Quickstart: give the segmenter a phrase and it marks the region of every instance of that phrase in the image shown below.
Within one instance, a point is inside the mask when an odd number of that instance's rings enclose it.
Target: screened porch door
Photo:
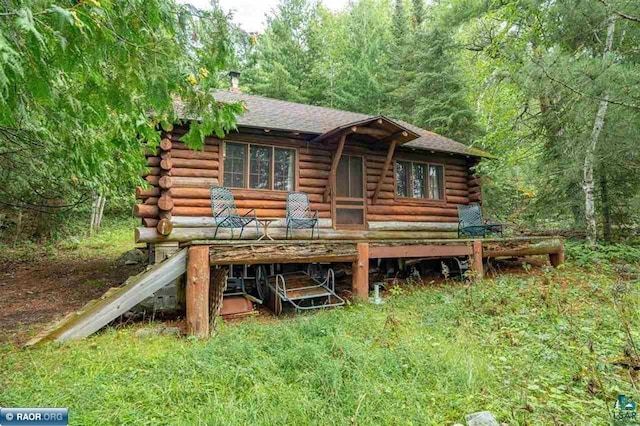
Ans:
[[[364,229],[366,222],[366,195],[364,167],[364,160],[362,156],[342,155],[337,167],[335,184],[336,192],[333,209],[334,209],[333,219],[336,228],[347,228]]]

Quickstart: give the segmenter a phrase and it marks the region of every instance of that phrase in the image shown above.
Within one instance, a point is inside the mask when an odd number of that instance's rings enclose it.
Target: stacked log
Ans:
[[[211,215],[209,196],[210,186],[218,186],[219,162],[219,141],[214,138],[206,138],[205,144],[201,151],[192,150],[179,140],[180,136],[185,133],[183,129],[177,129],[170,133],[164,134],[157,151],[149,155],[147,159],[148,170],[145,179],[152,187],[150,189],[136,188],[136,198],[143,200],[143,204],[134,205],[134,214],[142,219],[143,225],[148,228],[156,228],[157,233],[167,236],[173,231],[172,215]]]
[[[158,181],[160,197],[156,200],[157,212],[154,216],[156,216],[160,219],[156,225],[156,229],[158,233],[165,236],[170,234],[173,228],[171,222],[171,218],[173,206],[173,200],[169,193],[173,164],[171,153],[172,149],[171,134],[167,134],[162,139],[159,146],[160,172],[160,177]]]
[[[160,148],[147,158],[149,189],[138,188],[135,195],[144,202],[135,206],[134,213],[141,218],[145,228],[153,228],[161,235],[186,228],[193,229],[214,228],[202,218],[211,218],[210,186],[218,186],[222,171],[221,147],[222,141],[214,137],[207,137],[201,150],[191,150],[179,139],[186,129],[179,126],[163,136]],[[383,178],[376,204],[371,200],[377,188],[387,155],[386,147],[355,140],[347,140],[343,155],[359,155],[365,158],[365,182],[367,218],[370,232],[380,224],[395,223],[408,225],[406,231],[427,232],[443,232],[431,228],[439,226],[457,226],[457,205],[481,201],[479,178],[468,175],[472,161],[457,156],[419,151],[409,151],[400,147],[393,159],[422,162],[445,165],[445,200],[427,200],[396,197],[394,167],[390,167]],[[330,223],[332,207],[331,200],[322,200],[329,178],[333,156],[332,145],[311,144],[298,138],[245,132],[229,135],[229,141],[245,142],[296,148],[296,190],[308,193],[312,210],[318,210],[322,223]],[[286,192],[248,189],[232,189],[240,215],[254,208],[258,217],[284,218],[286,210]],[[386,233],[405,232],[382,224]],[[196,226],[182,226],[191,220],[203,224]],[[272,224],[270,228],[277,229],[278,225]],[[175,239],[183,241],[179,234]]]
[[[326,240],[356,240],[379,239],[404,239],[408,240],[423,239],[444,239],[455,238],[455,232],[449,231],[417,231],[413,230],[403,231],[371,231],[337,230],[329,228],[320,230],[320,238]],[[182,242],[200,240],[213,240],[215,232],[215,227],[193,228],[175,228],[170,235],[164,236],[152,228],[138,227],[136,231],[136,242],[152,243],[174,241]],[[262,235],[262,229],[256,230],[253,224],[245,228],[242,236],[242,240],[255,240]],[[310,240],[310,229],[296,229],[289,238],[296,240]],[[285,239],[286,228],[269,228],[269,234],[275,239]],[[227,228],[220,228],[216,236],[216,240],[231,239],[231,230]],[[238,239],[240,230],[234,230],[234,239]]]

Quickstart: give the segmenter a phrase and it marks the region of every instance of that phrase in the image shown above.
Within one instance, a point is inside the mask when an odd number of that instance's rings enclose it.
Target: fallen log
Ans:
[[[563,251],[563,240],[560,238],[554,238],[541,241],[520,241],[516,240],[494,241],[483,241],[483,257],[513,257],[533,255],[542,255],[559,253]]]

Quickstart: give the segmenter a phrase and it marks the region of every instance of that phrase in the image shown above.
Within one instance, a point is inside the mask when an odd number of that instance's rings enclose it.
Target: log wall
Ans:
[[[214,137],[206,138],[204,147],[197,151],[189,149],[180,139],[187,129],[177,126],[171,133],[163,134],[160,146],[156,152],[148,153],[145,179],[151,187],[137,189],[136,196],[142,202],[134,207],[134,214],[142,219],[142,228],[136,233],[139,242],[170,241],[185,241],[198,238],[195,229],[202,230],[200,240],[210,236],[206,228],[212,227],[209,188],[218,185],[222,179],[221,141]],[[343,155],[360,155],[364,157],[367,204],[368,238],[375,238],[378,232],[381,238],[391,238],[394,232],[407,236],[407,231],[428,233],[441,238],[456,238],[457,205],[481,201],[480,179],[469,170],[474,161],[462,156],[432,153],[399,147],[393,156],[394,160],[399,159],[444,164],[446,200],[399,199],[395,195],[394,168],[392,164],[385,175],[375,203],[373,198],[387,155],[388,144],[374,144],[347,137]],[[331,199],[323,197],[328,184],[332,160],[338,141],[312,143],[301,138],[274,136],[267,133],[243,131],[229,135],[226,140],[296,148],[296,190],[308,193],[312,209],[318,209],[322,229],[333,230]],[[258,217],[285,217],[286,192],[245,189],[232,189],[240,214],[254,208]],[[325,238],[336,236],[335,232],[323,232]],[[276,223],[269,227],[277,229],[285,225]],[[447,225],[446,231],[439,225]]]

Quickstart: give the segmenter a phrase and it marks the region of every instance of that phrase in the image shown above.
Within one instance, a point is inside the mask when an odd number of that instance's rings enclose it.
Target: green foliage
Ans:
[[[640,311],[629,308],[623,321],[614,303],[636,307],[640,299],[638,281],[624,280],[626,291],[620,291],[619,277],[567,268],[524,277],[504,276],[473,286],[424,287],[388,298],[384,305],[363,304],[275,321],[253,320],[223,324],[211,340],[183,339],[169,336],[137,337],[133,330],[110,331],[63,347],[52,345],[30,351],[5,349],[0,361],[2,372],[0,398],[7,405],[69,406],[72,424],[178,423],[183,424],[400,424],[439,425],[463,422],[466,413],[490,409],[500,421],[509,424],[606,424],[618,393],[635,395],[630,371],[611,363],[624,352],[627,337],[623,322],[629,324],[633,338],[639,339]]]
[[[215,8],[211,11],[198,11],[170,0],[134,1],[121,2],[32,2],[14,1],[4,2],[0,19],[0,185],[0,203],[5,206],[47,213],[65,212],[85,202],[96,191],[110,196],[131,191],[144,167],[143,145],[154,146],[159,140],[159,125],[169,128],[176,118],[172,102],[178,97],[184,100],[186,112],[202,119],[184,139],[191,146],[202,146],[204,136],[212,133],[220,135],[234,127],[236,114],[241,113],[241,105],[215,103],[210,89],[216,87],[218,74],[232,53],[227,17]]]
[[[633,132],[640,121],[639,108],[632,92],[640,87],[637,51],[632,47],[640,35],[640,25],[629,20],[618,20],[611,54],[603,56],[608,14],[614,11],[624,11],[633,15],[640,11],[634,3],[610,2],[609,12],[602,4],[590,5],[578,0],[547,3],[535,1],[493,3],[449,0],[447,10],[448,20],[459,23],[458,42],[467,49],[465,73],[471,83],[471,91],[485,133],[480,144],[498,156],[500,160],[484,163],[482,170],[490,179],[485,200],[502,215],[536,226],[583,228],[585,196],[582,189],[586,150],[589,144],[598,102],[607,93],[611,101],[595,155],[596,197],[598,218],[608,239],[614,236],[616,230],[638,221],[637,209],[640,187],[637,173],[628,173],[638,167],[638,151]]]
[[[567,241],[565,245],[566,255],[568,262],[581,267],[592,268],[602,268],[607,271],[616,270],[621,270],[625,268],[636,268],[640,266],[640,245],[636,244],[599,244],[593,247],[586,246],[583,242]]]
[[[345,10],[334,14],[325,10],[316,3],[303,0],[283,0],[268,21],[267,31],[258,40],[254,50],[244,62],[248,89],[254,93],[291,101],[304,102],[370,114],[386,114],[463,141],[469,141],[477,131],[474,114],[470,109],[463,81],[459,75],[454,43],[449,29],[439,25],[425,27],[426,12],[422,0],[413,0],[410,7],[407,1],[366,0],[350,3]]]
[[[319,40],[317,40],[317,21],[320,17],[319,5],[317,1],[297,0],[289,0],[281,2],[273,15],[267,19],[268,26],[267,31],[259,39],[259,48],[253,53],[255,57],[248,60],[254,66],[246,71],[243,77],[248,83],[253,91],[268,97],[303,102],[308,102],[308,93],[316,82],[312,77],[312,69],[317,57],[321,56]]]
[[[67,257],[76,259],[107,258],[116,258],[123,253],[135,247],[131,230],[139,223],[137,219],[108,214],[103,218],[103,222],[100,232],[88,237],[86,232],[88,215],[78,214],[67,216],[62,220],[66,225],[61,232],[53,235],[46,241],[34,241],[27,238],[12,238],[8,237],[0,239],[0,263],[21,263],[48,260]]]

